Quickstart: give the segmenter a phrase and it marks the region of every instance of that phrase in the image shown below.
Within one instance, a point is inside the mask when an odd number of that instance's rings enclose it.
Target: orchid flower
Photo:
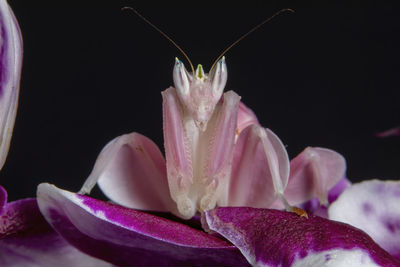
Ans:
[[[10,203],[6,203],[7,197],[6,191],[0,185],[0,266],[100,266],[111,266],[111,264],[83,253],[68,243],[58,234],[54,230],[46,221],[38,209],[37,201],[33,198],[18,200]]]
[[[351,186],[344,177],[345,162],[342,156],[332,150],[321,148],[307,148],[290,162],[283,144],[273,132],[260,126],[253,112],[242,103],[239,96],[231,91],[223,93],[227,77],[225,61],[223,57],[209,74],[204,73],[201,64],[193,74],[188,73],[180,61],[176,61],[173,73],[175,86],[162,92],[163,103],[165,159],[158,147],[148,138],[137,133],[120,136],[110,142],[101,152],[90,175],[84,184],[79,194],[66,191],[46,183],[38,185],[37,199],[27,199],[6,203],[6,191],[0,186],[0,265],[11,266],[250,266],[400,266],[399,258],[400,245],[380,234],[398,233],[399,208],[392,204],[399,195],[399,183],[374,182]],[[360,225],[356,211],[373,220],[377,229],[366,229],[375,240],[357,228],[314,215],[313,212],[329,206],[326,216]],[[21,40],[17,24],[5,0],[0,0],[0,25],[2,33],[15,33],[14,40]],[[97,183],[112,202],[99,201],[86,195]],[[18,81],[20,73],[20,61],[12,61],[0,73],[8,73]],[[13,52],[16,58],[21,59],[21,42],[10,42],[4,58],[8,59]],[[15,106],[12,98],[3,99],[9,108],[1,111],[0,116],[11,111],[15,114]],[[299,209],[292,205],[309,208],[308,218],[299,216]],[[384,199],[380,204],[371,202],[379,191]],[[8,118],[0,117],[1,130],[7,129]],[[8,34],[1,34],[0,45],[6,44]],[[16,89],[8,86],[0,89],[8,92]],[[363,196],[357,205],[348,205],[358,200],[357,195]]]
[[[22,63],[22,39],[19,27],[12,11],[5,0],[1,0],[0,3],[0,59],[0,171],[3,166],[8,152],[15,120],[17,108],[19,92],[19,85]]]
[[[76,266],[80,265],[91,266],[110,266],[110,264],[84,254],[69,244],[51,228],[39,211],[36,199],[24,199],[8,203],[5,189],[0,186],[0,266]],[[0,170],[4,164],[8,151],[16,114],[19,91],[19,85],[22,62],[22,41],[21,32],[13,12],[5,0],[0,0]]]

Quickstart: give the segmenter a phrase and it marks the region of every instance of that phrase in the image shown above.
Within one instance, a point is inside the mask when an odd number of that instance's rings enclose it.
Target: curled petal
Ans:
[[[327,205],[328,203],[328,192],[344,177],[346,166],[345,160],[340,154],[332,150],[316,147],[308,147],[290,162],[290,175],[288,185],[285,192],[286,199],[292,204],[296,205],[312,199],[312,198],[317,197],[322,204]]]
[[[358,184],[354,184],[343,192],[336,201],[331,204],[328,210],[329,217],[330,219],[348,223],[364,231],[372,237],[377,243],[394,256],[400,259],[400,181],[386,181],[372,180],[363,182]]]
[[[9,148],[17,109],[19,90],[19,85],[22,63],[22,39],[19,27],[15,17],[11,9],[5,0],[0,0],[0,170],[4,164]]]
[[[246,266],[247,263],[236,248],[227,242],[185,225],[135,210],[123,207],[59,189],[49,184],[41,184],[38,188],[38,202],[40,210],[52,227],[70,243],[85,253],[120,266],[134,265],[139,266]]]
[[[289,163],[289,158],[285,147],[277,135],[274,134],[271,130],[267,129],[263,129],[259,126],[258,133],[262,142],[268,163],[267,167],[268,167],[270,172],[275,190],[275,192],[279,194],[283,194],[288,182],[290,166]]]
[[[51,228],[40,213],[37,204],[36,199],[23,199],[5,205],[0,216],[0,266],[60,266],[64,267],[75,266],[112,266],[111,264],[84,254],[69,244]]]
[[[277,193],[282,193],[286,185],[289,174],[289,160],[284,146],[277,136],[268,129],[265,129],[257,125],[252,125],[243,130],[240,135],[235,148],[232,175],[229,191],[229,200],[228,205],[233,206],[268,207],[276,199]]]
[[[107,144],[98,157],[93,170],[89,177],[81,189],[81,193],[88,193],[97,181],[103,193],[113,201],[124,206],[137,209],[159,211],[176,211],[175,204],[170,196],[167,181],[164,158],[157,146],[149,138],[137,133],[131,133],[116,138]]]
[[[239,107],[237,121],[237,133],[238,137],[239,135],[246,127],[250,125],[255,124],[259,125],[259,123],[256,116],[252,110],[246,106],[243,102],[239,102]]]
[[[266,209],[259,209],[244,207],[226,207],[207,211],[204,216],[209,229],[220,234],[233,243],[253,266],[332,266],[399,266],[400,262],[376,244],[370,237],[360,230],[349,225],[332,221],[312,215],[307,219],[290,212]]]

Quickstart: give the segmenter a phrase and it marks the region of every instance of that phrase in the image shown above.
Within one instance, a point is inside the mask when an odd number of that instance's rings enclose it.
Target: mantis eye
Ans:
[[[225,57],[222,57],[217,63],[215,67],[210,74],[211,80],[211,85],[213,93],[216,96],[221,96],[224,90],[227,80],[227,69],[225,61]]]
[[[173,72],[173,78],[175,87],[181,100],[184,100],[188,98],[190,94],[189,90],[190,88],[190,81],[192,80],[192,76],[189,74],[185,68],[183,63],[177,58],[176,59],[175,64]]]

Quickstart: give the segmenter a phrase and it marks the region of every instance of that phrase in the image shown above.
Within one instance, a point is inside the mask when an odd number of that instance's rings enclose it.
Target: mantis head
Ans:
[[[176,58],[176,62],[174,67],[173,74],[174,84],[178,94],[179,99],[185,110],[193,119],[195,121],[196,125],[201,131],[205,131],[207,127],[207,124],[213,113],[216,105],[221,98],[227,79],[227,70],[224,56],[222,57],[208,74],[204,72],[202,65],[198,65],[196,70],[192,75],[188,72],[181,61]]]

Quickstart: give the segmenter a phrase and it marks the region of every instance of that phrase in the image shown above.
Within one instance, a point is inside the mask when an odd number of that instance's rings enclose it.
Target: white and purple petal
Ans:
[[[259,209],[244,207],[228,207],[214,209],[205,213],[205,219],[210,230],[217,232],[233,243],[253,266],[348,266],[400,266],[400,262],[376,244],[370,237],[360,230],[349,225],[332,221],[316,216],[310,215],[308,219],[290,212],[268,209]]]
[[[328,210],[329,218],[335,220],[350,224],[364,231],[368,234],[382,247],[394,256],[400,259],[400,181],[387,181],[371,180],[355,184],[345,190],[336,201],[332,203]]]
[[[19,27],[15,17],[11,9],[5,0],[0,0],[0,170],[4,164],[9,148],[17,109],[19,90],[19,86],[22,63],[22,39]]]
[[[120,266],[134,265],[141,266],[248,266],[247,262],[237,249],[229,243],[188,226],[146,213],[97,200],[81,195],[62,190],[48,184],[41,184],[38,188],[38,203],[42,213],[50,224],[69,242],[85,253]]]
[[[0,214],[0,266],[63,266],[67,267],[72,266],[100,266],[98,267],[112,266],[111,264],[84,254],[66,242],[61,236],[57,234],[45,220],[38,209],[36,199],[23,199],[5,204]]]

